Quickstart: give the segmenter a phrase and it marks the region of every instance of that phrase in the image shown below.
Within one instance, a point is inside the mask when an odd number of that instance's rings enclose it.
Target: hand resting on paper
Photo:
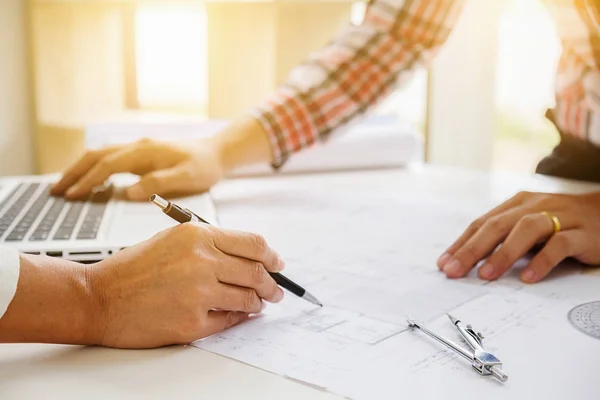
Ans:
[[[487,259],[478,270],[478,274],[481,279],[494,280],[502,276],[518,260],[539,244],[543,246],[521,273],[521,280],[527,283],[534,283],[541,280],[564,259],[571,257],[583,263],[594,265],[600,264],[600,192],[578,195],[521,192],[473,222],[438,260],[438,267],[450,278],[459,278],[464,276],[482,260]]]

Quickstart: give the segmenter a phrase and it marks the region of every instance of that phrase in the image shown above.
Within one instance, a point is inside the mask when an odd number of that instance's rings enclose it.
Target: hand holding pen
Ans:
[[[155,194],[150,197],[151,202],[161,208],[163,212],[178,222],[183,223],[194,221],[209,224],[209,222],[187,209],[181,207]],[[314,304],[322,307],[323,305],[319,300],[300,286],[286,277],[279,273],[268,272],[269,274],[275,281],[278,285],[289,291],[299,297]]]

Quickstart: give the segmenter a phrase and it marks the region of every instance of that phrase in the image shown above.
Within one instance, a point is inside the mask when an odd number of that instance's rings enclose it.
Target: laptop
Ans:
[[[102,260],[123,249],[150,238],[155,234],[176,224],[172,219],[162,213],[160,209],[150,203],[138,203],[127,201],[123,194],[123,181],[115,180],[111,184],[96,190],[86,199],[79,201],[68,201],[60,197],[54,197],[49,194],[50,187],[56,180],[57,176],[0,177],[0,245],[13,247],[23,253],[52,256],[84,263],[92,263]],[[211,223],[217,223],[216,209],[209,193],[175,199],[181,205],[192,210]]]

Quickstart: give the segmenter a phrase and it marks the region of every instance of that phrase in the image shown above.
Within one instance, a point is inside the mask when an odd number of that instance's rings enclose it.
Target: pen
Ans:
[[[155,194],[150,196],[150,202],[161,208],[164,213],[175,220],[180,223],[184,223],[192,221],[200,222],[211,225],[210,223],[188,209],[182,207]],[[275,273],[269,272],[269,275],[274,279],[277,284],[299,297],[321,307],[324,305],[315,297],[299,285],[283,275],[279,273]]]

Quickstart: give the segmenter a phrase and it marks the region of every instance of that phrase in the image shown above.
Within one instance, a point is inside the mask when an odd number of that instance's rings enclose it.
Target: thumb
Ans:
[[[136,201],[145,201],[153,194],[164,195],[172,191],[181,190],[181,186],[183,171],[179,168],[171,168],[152,172],[141,177],[141,179],[134,185],[133,185],[126,190],[127,197],[131,200]]]

